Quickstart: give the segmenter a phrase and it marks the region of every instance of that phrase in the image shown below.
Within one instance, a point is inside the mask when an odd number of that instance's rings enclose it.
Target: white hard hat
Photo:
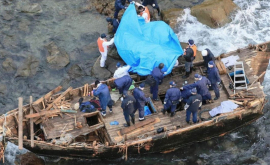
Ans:
[[[202,52],[202,56],[207,56],[208,53],[207,50],[203,50]]]

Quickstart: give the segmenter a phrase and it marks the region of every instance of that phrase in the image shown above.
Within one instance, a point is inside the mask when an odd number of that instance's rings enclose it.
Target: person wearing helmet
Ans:
[[[151,85],[150,92],[152,95],[153,93],[153,98],[155,101],[159,101],[158,96],[158,86],[162,84],[164,76],[164,75],[166,72],[165,73],[161,70],[164,68],[164,64],[162,63],[160,63],[159,66],[154,68],[151,74],[155,80],[156,81],[154,85],[152,87]]]
[[[190,116],[192,113],[193,119],[193,123],[197,123],[198,122],[197,118],[197,114],[198,110],[201,106],[202,104],[202,97],[199,93],[198,95],[197,92],[196,88],[194,88],[191,90],[191,94],[192,94],[187,101],[187,102],[184,108],[186,111],[186,121],[189,125],[190,120]]]
[[[107,58],[108,46],[113,44],[114,42],[114,38],[113,38],[108,42],[106,39],[106,34],[103,33],[98,39],[97,42],[98,46],[101,56],[100,63],[100,67],[103,67],[101,68],[105,67],[105,62]]]
[[[211,61],[215,62],[213,61],[215,61],[215,58],[212,52],[207,48],[206,49],[202,51],[203,61],[204,59],[204,65],[207,69],[203,71],[205,72],[204,73],[208,72],[207,71],[208,67],[208,63]]]
[[[114,18],[113,19],[109,17],[108,18],[107,16],[106,21],[113,26],[113,28],[112,33],[115,34],[118,28],[119,24],[119,23],[118,19]]]

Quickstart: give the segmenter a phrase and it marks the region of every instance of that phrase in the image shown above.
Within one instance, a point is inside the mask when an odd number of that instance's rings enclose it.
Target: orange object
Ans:
[[[100,36],[97,41],[97,42],[99,49],[100,52],[104,52],[103,42],[107,42],[107,40],[105,39],[102,40]]]
[[[192,48],[194,53],[194,57],[196,57],[197,47],[195,44],[189,47]]]
[[[142,17],[143,13],[147,13],[148,15],[148,22],[150,22],[150,13],[148,8],[146,6],[144,11],[140,13],[140,17],[141,15]]]

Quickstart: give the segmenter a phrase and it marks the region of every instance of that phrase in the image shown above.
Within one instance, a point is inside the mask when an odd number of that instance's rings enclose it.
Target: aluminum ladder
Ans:
[[[246,75],[245,74],[244,65],[242,61],[238,61],[240,62],[236,62],[234,65],[234,95],[235,93],[236,90],[247,89]],[[240,83],[244,83],[244,86],[236,87],[237,86],[235,85]],[[240,78],[239,77],[243,78],[245,80],[236,80],[236,78]],[[242,73],[240,74],[236,74],[237,71],[242,71]],[[236,67],[239,66],[241,67]]]

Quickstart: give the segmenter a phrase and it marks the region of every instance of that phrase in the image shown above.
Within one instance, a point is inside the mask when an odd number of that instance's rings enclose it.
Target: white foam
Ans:
[[[237,11],[231,16],[232,20],[233,21],[220,28],[213,29],[197,21],[197,19],[190,14],[190,9],[184,9],[184,12],[182,16],[178,18],[179,23],[178,30],[178,37],[181,42],[187,42],[191,38],[196,42],[194,43],[198,46],[198,50],[202,50],[208,48],[213,52],[215,56],[240,48],[244,47],[251,43],[254,44],[264,42],[270,40],[270,1],[266,0],[237,0],[233,1],[241,8]]]
[[[16,155],[26,154],[24,153],[28,152],[30,152],[26,149],[19,150],[17,145],[16,145],[12,143],[8,142],[8,143],[5,150],[5,162],[6,160],[9,164],[14,165],[16,164],[14,162],[16,158]]]

